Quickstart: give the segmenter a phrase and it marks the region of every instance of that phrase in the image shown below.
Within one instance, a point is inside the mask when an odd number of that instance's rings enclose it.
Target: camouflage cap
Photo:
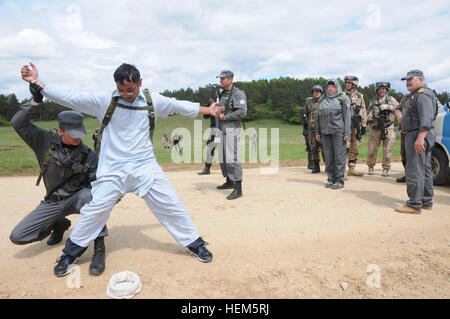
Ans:
[[[216,78],[224,78],[222,77],[228,78],[232,78],[234,77],[234,73],[231,71],[227,70],[223,70]]]
[[[357,76],[351,75],[346,75],[344,78],[344,82],[349,82],[355,85],[356,86],[358,86],[359,82],[359,80]]]
[[[376,90],[380,87],[385,87],[389,92],[390,88],[390,82],[376,82],[375,86],[375,90]]]
[[[424,73],[420,70],[412,70],[407,73],[406,77],[401,78],[402,82],[404,80],[408,80],[414,77],[415,76],[421,77],[424,78]]]
[[[57,114],[57,118],[60,128],[65,130],[73,138],[80,138],[88,134],[83,123],[83,116],[81,113],[74,111],[64,111]]]

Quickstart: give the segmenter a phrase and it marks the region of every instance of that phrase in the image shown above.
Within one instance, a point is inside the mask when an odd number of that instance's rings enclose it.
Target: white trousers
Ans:
[[[92,183],[92,200],[81,208],[81,216],[75,226],[70,236],[72,242],[82,247],[88,247],[89,243],[96,239],[106,223],[114,205],[121,196],[129,192],[132,192],[143,198],[149,208],[179,244],[185,247],[195,241],[199,236],[189,214],[159,165],[155,162],[145,165],[141,165],[135,168],[125,165],[119,170],[114,170],[114,175],[108,175],[102,176],[97,180]],[[137,171],[140,173],[132,174]]]

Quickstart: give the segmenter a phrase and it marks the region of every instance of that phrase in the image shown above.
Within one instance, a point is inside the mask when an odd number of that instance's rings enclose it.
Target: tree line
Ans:
[[[14,93],[7,95],[0,94],[0,126],[10,125],[9,123],[14,115],[19,109],[20,105],[28,101],[30,99],[26,99],[19,102],[19,101]],[[67,109],[54,102],[45,99],[32,115],[32,120],[49,121],[55,120],[58,113],[63,111]]]
[[[306,98],[312,96],[311,88],[316,84],[320,84],[325,91],[327,79],[323,78],[314,78],[296,79],[288,77],[282,77],[277,79],[265,80],[254,80],[250,82],[234,82],[234,85],[245,92],[247,99],[248,111],[246,121],[267,118],[274,118],[281,119],[290,123],[301,124],[300,109],[304,107]],[[216,92],[218,85],[209,84],[194,91],[192,88],[182,89],[171,91],[167,90],[161,93],[169,97],[174,97],[178,99],[194,101],[206,105],[209,98],[216,98]],[[375,85],[373,84],[363,87],[357,88],[364,96],[366,107],[375,96]],[[436,94],[443,105],[448,101],[450,94],[446,91]],[[403,94],[392,89],[388,92],[392,96],[399,102],[402,98]],[[345,90],[345,85],[343,80],[339,79],[343,90]]]
[[[268,80],[267,79],[255,80],[248,82],[234,82],[235,85],[246,93],[247,99],[248,111],[246,121],[271,118],[283,120],[290,123],[301,124],[300,109],[304,107],[306,98],[312,96],[311,91],[312,86],[316,84],[321,84],[325,91],[327,79],[323,78],[314,78],[296,79],[288,77],[280,77],[280,78]],[[198,102],[206,106],[209,98],[216,99],[218,84],[209,84],[194,90],[192,88],[173,90],[174,91],[166,90],[160,94],[169,97],[173,97],[177,99]],[[9,125],[9,122],[21,104],[27,100],[19,102],[15,94],[4,95],[0,94],[0,125]],[[44,100],[41,107],[33,114],[33,120],[55,120],[57,114],[66,109],[54,102]],[[364,96],[366,107],[368,106],[371,99],[375,97],[375,84],[364,87],[357,88]],[[450,96],[449,92],[436,93],[440,101],[443,105],[447,102]],[[399,102],[403,96],[403,94],[392,89],[389,93],[392,96]],[[345,89],[345,84],[340,78],[339,80],[343,89]]]

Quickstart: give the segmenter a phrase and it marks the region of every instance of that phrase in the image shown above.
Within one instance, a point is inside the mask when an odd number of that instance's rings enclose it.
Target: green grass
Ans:
[[[39,168],[35,156],[31,149],[27,146],[11,127],[0,127],[0,175],[19,174],[38,174]],[[287,124],[275,119],[265,119],[245,123],[247,128],[255,128],[258,133],[260,128],[267,128],[269,145],[267,154],[271,155],[270,138],[270,128],[279,128],[279,152],[280,160],[294,160],[307,158],[305,143],[302,133],[302,127],[298,125]],[[159,163],[172,163],[171,153],[163,150],[162,136],[165,132],[169,137],[175,129],[182,128],[188,129],[191,133],[191,145],[194,145],[194,119],[178,116],[172,116],[165,119],[161,118],[157,120],[156,129],[154,135],[155,154]],[[87,118],[84,123],[89,134],[83,140],[89,147],[93,147],[92,135],[95,129],[101,127],[97,119]],[[367,157],[367,140],[368,138],[367,133],[363,138],[361,145],[359,158],[364,159]],[[57,127],[57,121],[49,121],[45,122],[34,122],[37,126],[48,129]],[[394,145],[393,156],[400,156],[400,143],[398,139]],[[203,133],[209,126],[209,120],[202,119],[202,127]],[[246,137],[246,162],[248,159],[249,139]],[[381,159],[382,153],[382,148],[381,145],[377,156]],[[183,141],[185,149],[187,140],[185,137]],[[191,161],[194,162],[194,155],[192,150]],[[203,140],[202,146],[204,147],[205,141]]]

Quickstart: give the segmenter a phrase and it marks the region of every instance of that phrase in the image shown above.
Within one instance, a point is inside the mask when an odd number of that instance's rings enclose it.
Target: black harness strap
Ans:
[[[49,192],[47,194],[44,199],[44,201],[47,201],[48,199],[53,193],[61,188],[67,184],[80,174],[82,174],[79,172],[75,172],[72,174],[55,187]],[[85,165],[88,155],[88,153],[83,153],[83,155],[81,161],[81,165]]]

